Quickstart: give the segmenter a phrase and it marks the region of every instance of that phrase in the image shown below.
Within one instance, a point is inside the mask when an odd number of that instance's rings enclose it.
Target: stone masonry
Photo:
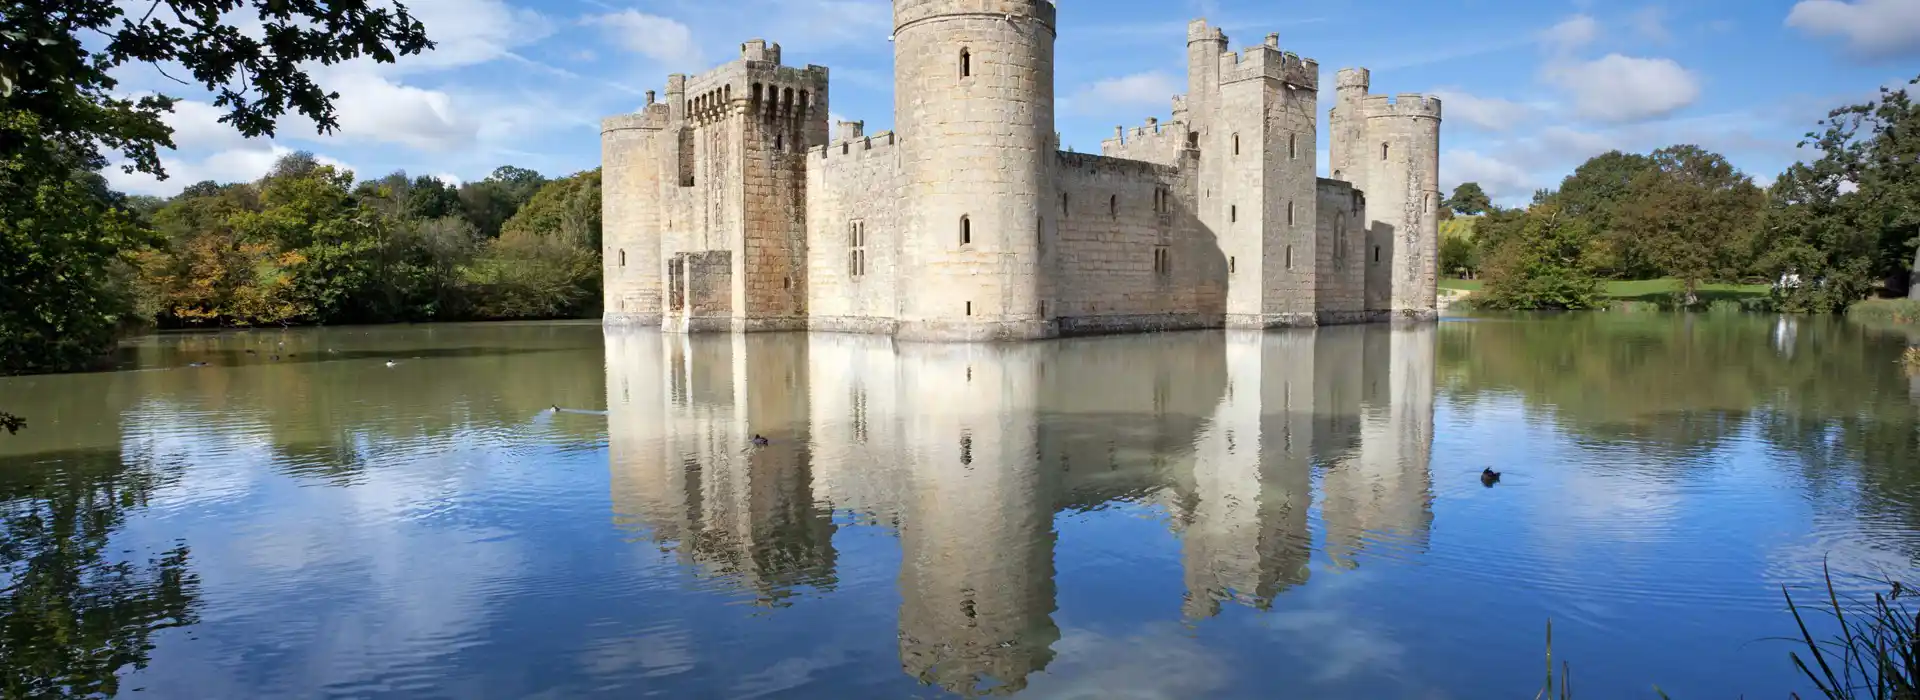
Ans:
[[[1390,320],[1426,320],[1435,316],[1440,100],[1417,94],[1370,96],[1366,69],[1340,69],[1329,115],[1332,178],[1317,178],[1318,63],[1281,50],[1277,34],[1235,53],[1223,31],[1197,19],[1188,26],[1188,92],[1171,98],[1171,119],[1117,130],[1098,155],[1061,152],[1054,130],[1056,8],[1051,0],[894,0],[895,131],[868,135],[860,121],[828,125],[828,69],[782,65],[780,46],[757,39],[741,44],[739,58],[699,76],[670,75],[665,100],[603,121],[605,324],[654,326],[677,332],[807,329],[893,335],[906,340],[983,341],[1192,328],[1264,328]]]

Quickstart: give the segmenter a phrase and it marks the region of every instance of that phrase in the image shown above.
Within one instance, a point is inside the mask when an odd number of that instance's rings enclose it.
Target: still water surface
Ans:
[[[1779,587],[1815,583],[1825,556],[1842,572],[1913,577],[1920,545],[1920,388],[1893,363],[1906,340],[1832,322],[1770,318],[1596,314],[1458,319],[1418,328],[1352,327],[1261,334],[1185,333],[997,346],[923,346],[848,335],[659,336],[574,324],[456,325],[165,335],[130,343],[116,372],[0,379],[0,408],[26,416],[28,429],[0,440],[1,669],[11,695],[55,687],[136,697],[928,697],[999,694],[1039,697],[1529,698],[1538,687],[1546,620],[1585,697],[1646,697],[1655,682],[1679,698],[1780,697],[1796,687]],[[1486,465],[1506,474],[1490,489],[1477,476]]]

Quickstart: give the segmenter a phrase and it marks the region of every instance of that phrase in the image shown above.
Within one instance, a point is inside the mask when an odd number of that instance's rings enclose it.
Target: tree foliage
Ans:
[[[345,0],[322,3],[305,0],[156,0],[122,5],[111,0],[14,0],[0,14],[0,338],[0,373],[68,370],[90,365],[113,346],[118,328],[137,314],[128,259],[143,245],[143,215],[123,198],[108,198],[96,172],[107,165],[106,151],[120,154],[124,169],[165,176],[157,152],[174,145],[164,119],[175,99],[164,95],[124,96],[111,72],[134,63],[179,71],[214,94],[213,104],[226,112],[220,119],[247,136],[273,136],[277,120],[290,111],[308,118],[324,133],[337,126],[332,94],[309,77],[309,68],[363,57],[384,63],[431,48],[423,27],[402,5]],[[250,9],[250,31],[242,31],[230,21]]]
[[[1446,209],[1459,214],[1470,215],[1481,215],[1493,207],[1492,201],[1477,182],[1466,182],[1457,186],[1452,194],[1444,204]]]
[[[355,185],[351,175],[297,153],[285,157],[259,182],[184,191],[153,216],[166,242],[141,256],[141,281],[163,326],[232,326],[568,316],[590,311],[599,295],[599,174],[594,170],[550,183],[507,221],[507,234],[489,243],[467,219],[452,214],[429,218],[417,214],[447,212],[453,189],[433,178],[410,178],[403,172]]]
[[[1695,305],[1700,284],[1711,281],[1734,281],[1749,268],[1750,239],[1764,205],[1765,194],[1722,156],[1691,145],[1678,145],[1655,151],[1648,159],[1652,167],[1637,174],[1629,184],[1625,201],[1614,211],[1611,229],[1616,240],[1634,240],[1637,253],[1664,274],[1679,280],[1685,305]]]
[[[1816,160],[1794,164],[1775,182],[1764,222],[1756,239],[1760,269],[1773,276],[1795,275],[1799,283],[1779,286],[1774,293],[1779,304],[1788,310],[1837,311],[1871,293],[1884,283],[1897,290],[1904,281],[1909,295],[1920,295],[1920,245],[1920,105],[1913,102],[1906,89],[1883,89],[1879,100],[1835,109],[1801,145],[1818,151]]]
[[[1529,209],[1499,216],[1497,220],[1483,220],[1476,230],[1479,235],[1487,236],[1493,252],[1487,264],[1488,279],[1478,303],[1489,308],[1504,309],[1592,309],[1602,305],[1600,295],[1601,283],[1593,274],[1586,260],[1586,249],[1592,243],[1593,234],[1588,221],[1565,212],[1556,204],[1541,204]]]

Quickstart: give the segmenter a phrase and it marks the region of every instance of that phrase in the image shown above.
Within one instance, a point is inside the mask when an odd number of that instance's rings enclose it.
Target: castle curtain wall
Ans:
[[[903,195],[898,143],[892,131],[873,135],[849,135],[806,154],[808,204],[807,221],[809,259],[807,264],[809,325],[812,330],[877,333],[891,333],[898,310],[897,286],[903,221],[900,210]]]

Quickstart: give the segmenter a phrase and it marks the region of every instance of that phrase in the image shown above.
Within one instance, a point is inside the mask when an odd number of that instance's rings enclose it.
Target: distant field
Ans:
[[[1680,289],[1679,281],[1668,278],[1649,280],[1611,281],[1605,285],[1604,294],[1610,298],[1620,301],[1654,302],[1663,300]],[[1767,285],[1706,284],[1701,286],[1699,295],[1704,303],[1718,300],[1765,296],[1770,289]],[[1482,281],[1444,278],[1439,281],[1440,288],[1455,290],[1476,291],[1482,289]]]

